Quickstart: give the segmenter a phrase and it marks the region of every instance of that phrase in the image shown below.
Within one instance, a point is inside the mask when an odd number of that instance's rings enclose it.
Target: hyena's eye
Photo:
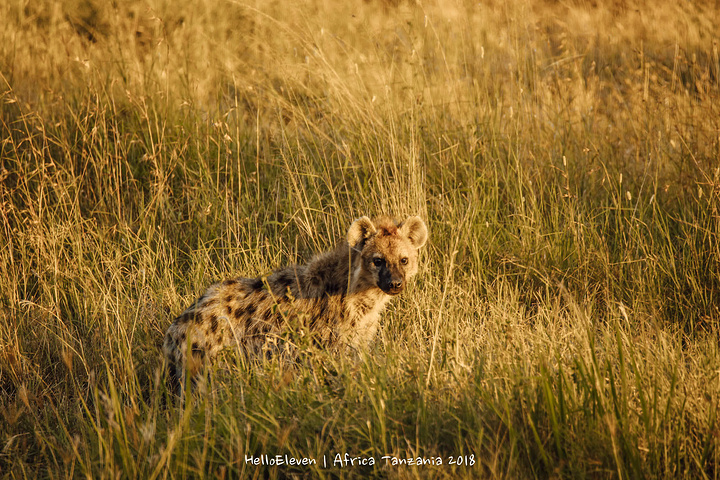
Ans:
[[[408,258],[406,257],[402,257],[404,258],[401,258],[400,262],[402,265],[406,265],[408,262]]]
[[[381,258],[374,258],[373,260],[373,264],[377,267],[380,267],[384,264],[384,260]]]

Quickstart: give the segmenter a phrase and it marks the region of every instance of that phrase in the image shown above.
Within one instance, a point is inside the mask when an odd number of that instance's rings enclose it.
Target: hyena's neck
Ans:
[[[379,325],[380,315],[390,296],[376,287],[358,291],[348,294],[345,300],[345,317],[339,329],[340,338],[345,345],[357,350],[368,348],[376,334]]]
[[[312,290],[321,286],[318,292],[319,296],[338,294],[343,294],[344,296],[353,295],[374,286],[362,277],[361,258],[360,252],[349,247],[347,243],[340,245],[333,251],[317,256],[306,265],[304,286],[307,290],[308,296],[314,296]]]

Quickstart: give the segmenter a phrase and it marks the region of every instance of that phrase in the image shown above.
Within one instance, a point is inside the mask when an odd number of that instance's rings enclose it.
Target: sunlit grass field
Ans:
[[[720,479],[720,181],[720,10],[716,1],[375,1],[81,0],[0,1],[0,420],[0,476],[10,478],[705,478]],[[270,361],[252,366],[230,350],[213,369],[208,392],[179,407],[165,387],[160,346],[168,324],[216,280],[266,274],[279,265],[303,261],[341,241],[354,218],[385,213],[423,216],[431,230],[419,273],[409,290],[389,304],[375,346],[358,361],[319,351],[304,356],[289,370]],[[315,460],[311,465],[253,465],[263,456]],[[392,461],[420,457],[421,466]]]

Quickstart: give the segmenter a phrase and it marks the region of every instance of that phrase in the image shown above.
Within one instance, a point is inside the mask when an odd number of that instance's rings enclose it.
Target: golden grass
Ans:
[[[717,478],[720,307],[720,67],[716,2],[320,2],[108,2],[0,2],[0,218],[0,472],[7,477],[278,477],[505,478],[542,477]],[[423,215],[432,234],[414,287],[390,306],[376,347],[358,364],[320,354],[306,359],[289,378],[273,364],[249,370],[230,352],[214,373],[211,392],[181,410],[167,405],[159,347],[166,327],[209,283],[225,277],[260,274],[330,247],[360,214]],[[344,453],[377,459],[376,467],[250,467],[245,455],[276,454],[318,458]],[[383,466],[381,456],[474,456],[474,466]]]

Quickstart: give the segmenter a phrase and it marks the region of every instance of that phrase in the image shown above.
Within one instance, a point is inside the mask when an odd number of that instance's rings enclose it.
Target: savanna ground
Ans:
[[[720,478],[720,320],[720,70],[717,2],[586,1],[380,2],[177,0],[31,2],[2,0],[0,4],[0,412],[0,475],[12,478],[366,477],[409,478]],[[425,217],[432,235],[414,284],[384,314],[384,328],[371,352],[357,363],[315,351],[288,373],[272,363],[249,368],[230,351],[214,372],[211,392],[181,407],[168,405],[160,349],[165,328],[212,282],[234,276],[256,276],[332,247],[356,217],[384,213]],[[316,466],[250,466],[244,457],[261,454],[316,458]],[[383,456],[442,458],[443,465],[387,466]],[[333,465],[337,453],[376,459],[373,467]],[[474,465],[448,466],[450,456],[473,460]]]

